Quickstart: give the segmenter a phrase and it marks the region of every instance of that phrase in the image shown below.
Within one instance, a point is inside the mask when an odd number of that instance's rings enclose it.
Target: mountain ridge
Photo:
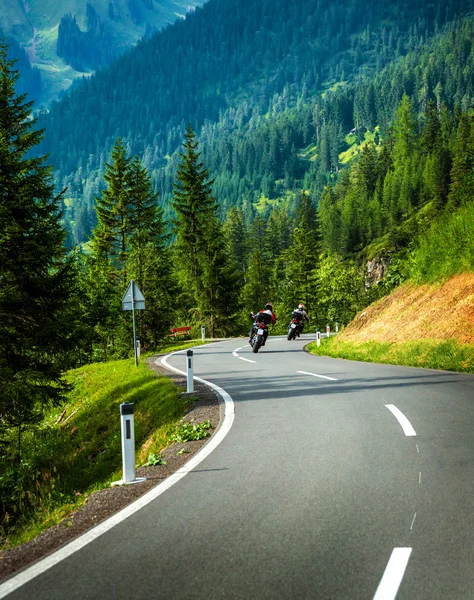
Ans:
[[[28,56],[31,66],[38,69],[42,77],[42,88],[36,96],[39,106],[46,106],[62,92],[67,89],[77,77],[89,76],[98,68],[108,65],[113,58],[122,54],[134,46],[140,39],[153,33],[172,23],[177,19],[184,18],[189,11],[201,5],[204,0],[142,0],[138,3],[127,0],[50,0],[47,4],[42,0],[22,0],[21,2],[6,5],[0,14],[0,29],[9,40],[13,40],[23,48]],[[70,43],[77,50],[77,39],[84,38],[84,47],[96,46],[100,50],[95,53],[95,60],[85,65],[68,54],[59,56],[57,50],[62,25],[63,31],[72,31],[63,25],[69,18],[75,22],[74,37]]]

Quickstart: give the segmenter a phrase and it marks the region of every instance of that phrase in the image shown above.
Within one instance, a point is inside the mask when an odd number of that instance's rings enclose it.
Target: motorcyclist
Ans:
[[[266,325],[275,324],[277,320],[275,315],[273,312],[273,304],[269,301],[265,306],[265,308],[261,310],[256,314],[252,312],[249,316],[257,323],[262,322]],[[264,331],[263,338],[263,345],[265,345],[266,340],[268,336],[268,327],[266,327]],[[254,328],[254,324],[252,324],[249,335],[249,344],[252,338]]]
[[[309,322],[309,317],[305,310],[304,304],[300,303],[296,309],[292,312],[292,319],[296,318],[298,321],[300,332],[301,334],[303,331],[305,322]]]

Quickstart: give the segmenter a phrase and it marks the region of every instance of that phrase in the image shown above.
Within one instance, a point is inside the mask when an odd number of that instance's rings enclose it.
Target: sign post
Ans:
[[[133,328],[133,342],[135,361],[135,366],[138,366],[138,350],[136,334],[136,327],[135,310],[144,310],[145,306],[145,300],[143,294],[132,279],[122,301],[122,306],[123,310],[132,310]]]

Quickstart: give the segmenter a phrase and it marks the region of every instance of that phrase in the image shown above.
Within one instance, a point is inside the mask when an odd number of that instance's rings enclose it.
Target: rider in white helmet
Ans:
[[[300,325],[300,331],[303,332],[304,324],[306,321],[309,322],[309,317],[305,310],[304,304],[300,303],[298,306],[298,308],[294,310],[292,314],[292,318],[297,318]]]

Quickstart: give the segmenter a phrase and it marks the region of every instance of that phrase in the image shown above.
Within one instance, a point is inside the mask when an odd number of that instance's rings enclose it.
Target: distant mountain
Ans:
[[[42,87],[38,91],[38,82],[29,90],[39,103],[45,105],[63,90],[67,89],[77,76],[89,75],[97,69],[108,65],[111,60],[133,46],[143,37],[147,37],[180,18],[184,18],[188,12],[203,4],[206,0],[0,0],[0,30],[8,40],[24,49],[29,60],[28,68],[38,68]],[[17,56],[18,50],[11,54]]]

